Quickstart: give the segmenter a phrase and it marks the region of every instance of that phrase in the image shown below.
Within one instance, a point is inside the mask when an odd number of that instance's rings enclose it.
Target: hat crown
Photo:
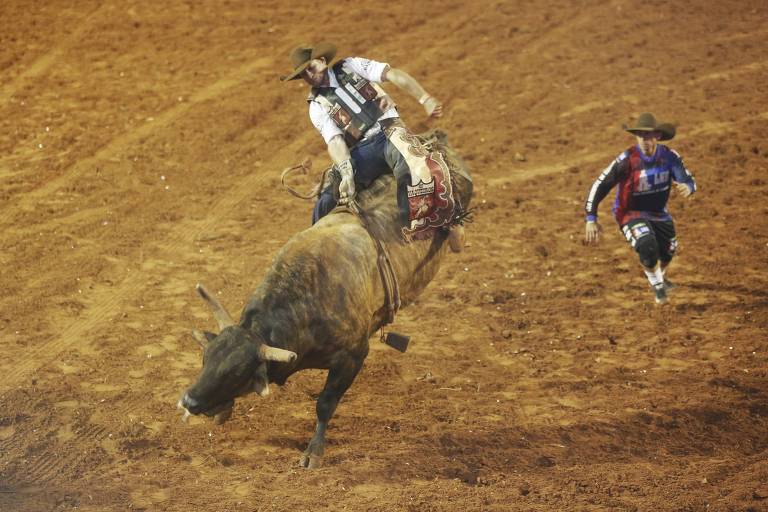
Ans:
[[[634,125],[623,125],[623,129],[634,135],[638,135],[650,132],[659,132],[659,140],[663,141],[670,140],[676,135],[676,127],[674,124],[662,122],[658,122],[653,114],[647,112],[640,114],[640,115]]]
[[[294,48],[289,54],[289,58],[293,67],[293,72],[285,76],[281,77],[281,81],[293,80],[298,78],[299,76],[313,59],[325,59],[326,62],[330,63],[336,54],[336,48],[333,44],[327,43],[320,43],[316,45],[307,44],[305,43]]]
[[[300,66],[311,59],[313,49],[310,47],[300,46],[292,50],[290,57],[291,63],[294,69]]]
[[[657,127],[657,123],[655,118],[653,114],[649,113],[642,113],[638,118],[636,125],[637,128],[655,129]]]

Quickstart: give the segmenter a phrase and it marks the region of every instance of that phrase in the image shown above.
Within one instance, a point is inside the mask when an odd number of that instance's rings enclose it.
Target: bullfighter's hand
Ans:
[[[688,185],[684,183],[677,183],[676,186],[678,192],[682,197],[686,198],[691,196],[692,192]]]
[[[429,96],[424,103],[424,107],[426,112],[428,116],[435,118],[442,117],[443,113],[443,107],[442,103],[433,96]]]
[[[602,226],[596,221],[587,221],[585,229],[585,240],[587,244],[596,244],[599,242],[600,234],[602,230]]]

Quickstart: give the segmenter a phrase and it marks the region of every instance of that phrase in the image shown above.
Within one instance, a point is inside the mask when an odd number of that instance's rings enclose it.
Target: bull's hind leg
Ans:
[[[320,466],[326,442],[325,436],[329,421],[333,415],[338,404],[344,394],[351,385],[362,366],[365,356],[360,357],[349,356],[330,368],[325,385],[316,403],[317,423],[315,432],[307,448],[303,453],[300,460],[300,465],[309,469]]]

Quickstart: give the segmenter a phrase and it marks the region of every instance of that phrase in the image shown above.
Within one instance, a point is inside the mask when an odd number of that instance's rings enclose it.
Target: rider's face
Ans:
[[[320,58],[316,59],[312,59],[301,74],[302,78],[313,87],[321,86],[326,79],[327,69],[327,64],[324,58]]]
[[[638,135],[636,137],[638,145],[643,153],[647,156],[653,155],[656,149],[657,143],[660,137],[660,133],[653,131],[655,132],[649,132]]]

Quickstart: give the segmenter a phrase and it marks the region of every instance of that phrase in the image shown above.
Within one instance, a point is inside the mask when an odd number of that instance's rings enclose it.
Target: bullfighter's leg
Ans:
[[[326,442],[325,435],[329,422],[334,413],[339,402],[344,394],[351,385],[362,366],[365,356],[361,357],[349,356],[329,370],[325,385],[316,403],[317,423],[315,432],[301,458],[300,463],[301,467],[311,468],[319,466],[323,455]]]

